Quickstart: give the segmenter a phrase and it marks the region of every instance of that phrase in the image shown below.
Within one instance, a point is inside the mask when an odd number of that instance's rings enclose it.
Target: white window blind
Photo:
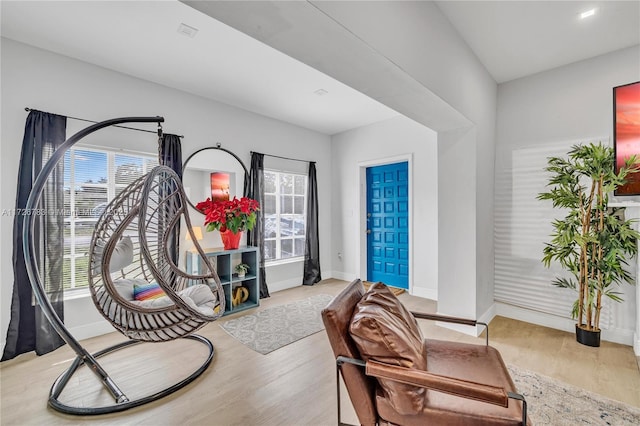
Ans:
[[[538,194],[546,190],[549,176],[545,169],[548,157],[564,156],[577,141],[556,143],[557,144],[515,148],[509,153],[502,153],[497,157],[502,161],[502,165],[497,164],[495,195],[495,279],[494,296],[496,301],[544,313],[571,319],[571,308],[577,296],[574,291],[555,287],[550,284],[556,276],[570,275],[557,264],[552,264],[551,268],[546,268],[541,261],[545,243],[550,241],[550,234],[554,231],[551,224],[554,218],[564,218],[565,212],[553,207],[551,201],[537,201]],[[610,321],[609,304],[606,300],[601,317],[601,327],[606,329]]]
[[[95,226],[99,217],[113,198],[121,192],[126,186],[158,164],[157,157],[84,147],[74,147],[64,154],[64,251],[63,278],[66,291],[88,287],[88,251]]]

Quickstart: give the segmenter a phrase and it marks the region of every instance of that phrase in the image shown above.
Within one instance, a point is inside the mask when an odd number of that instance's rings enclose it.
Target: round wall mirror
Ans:
[[[218,146],[200,149],[189,156],[183,165],[183,184],[189,204],[195,209],[196,204],[209,198],[216,200],[233,199],[234,196],[240,198],[245,195],[245,187],[249,181],[249,174],[247,168],[237,155],[226,149]]]

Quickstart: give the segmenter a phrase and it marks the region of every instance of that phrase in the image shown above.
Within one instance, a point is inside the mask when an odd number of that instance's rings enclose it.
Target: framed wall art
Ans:
[[[624,164],[626,159],[633,154],[640,156],[640,81],[613,88],[614,128],[615,170],[617,172]],[[636,173],[631,175],[626,184],[620,187],[615,191],[615,195],[640,195],[640,173]]]
[[[220,201],[229,201],[230,197],[230,177],[229,173],[219,172],[212,172],[210,175],[211,195],[211,199],[213,202]]]

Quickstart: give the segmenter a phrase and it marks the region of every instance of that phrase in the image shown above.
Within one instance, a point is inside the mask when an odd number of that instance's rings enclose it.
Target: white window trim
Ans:
[[[296,263],[303,262],[305,258],[304,254],[303,256],[299,256],[282,259],[278,259],[265,261],[265,267],[277,266],[282,265]]]
[[[84,286],[80,287],[77,287],[69,289],[65,289],[64,296],[63,300],[69,300],[87,298],[91,296],[88,286]]]

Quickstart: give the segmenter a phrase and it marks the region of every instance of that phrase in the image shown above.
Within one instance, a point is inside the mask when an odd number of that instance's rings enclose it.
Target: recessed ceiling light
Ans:
[[[594,8],[590,9],[581,13],[580,15],[580,19],[585,19],[587,18],[595,15],[597,11],[597,8]]]
[[[324,89],[319,89],[313,92],[319,96],[323,96],[329,93]]]
[[[194,38],[198,31],[198,29],[190,26],[183,23],[181,23],[178,28],[177,32],[183,35],[187,36],[191,38]]]

